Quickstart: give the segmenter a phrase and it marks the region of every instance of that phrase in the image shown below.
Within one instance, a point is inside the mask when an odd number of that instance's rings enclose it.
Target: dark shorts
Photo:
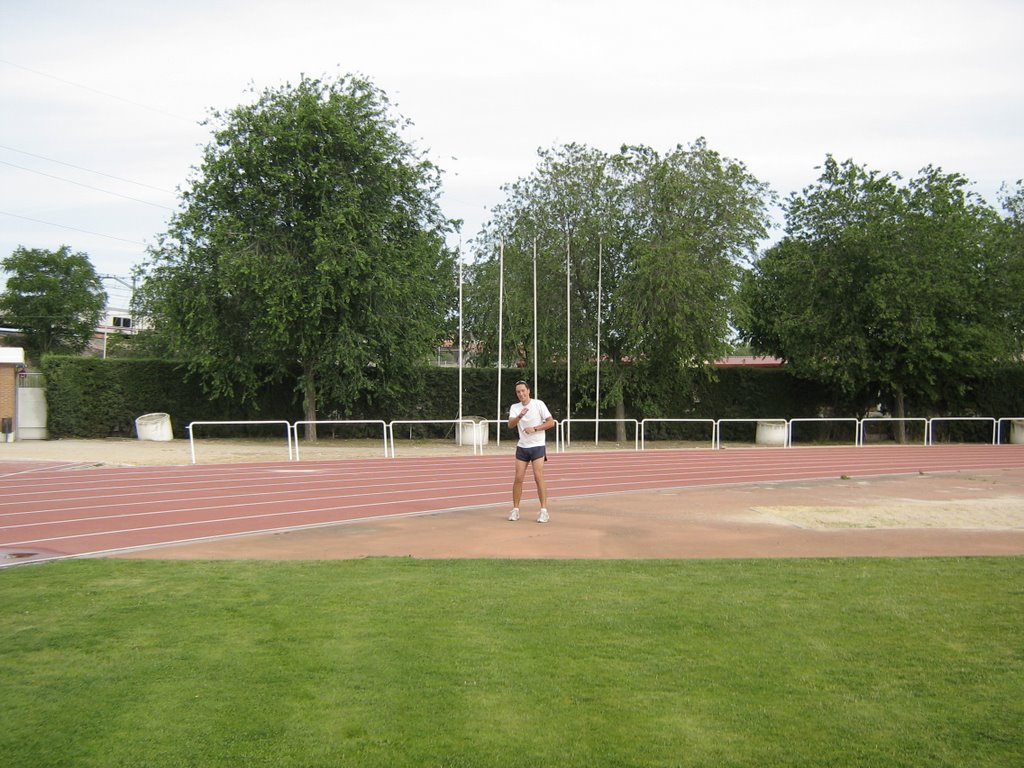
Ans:
[[[517,445],[515,456],[517,460],[531,463],[534,461],[542,459],[547,462],[546,451],[546,446],[541,446],[526,448]]]

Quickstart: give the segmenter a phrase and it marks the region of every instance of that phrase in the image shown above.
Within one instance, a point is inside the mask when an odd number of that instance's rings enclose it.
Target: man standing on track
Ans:
[[[519,509],[527,466],[532,466],[535,481],[541,506],[537,522],[546,523],[550,520],[547,508],[547,495],[543,469],[546,459],[545,436],[544,431],[556,425],[546,405],[540,399],[531,399],[530,386],[524,381],[518,381],[515,386],[516,395],[519,401],[510,407],[508,424],[509,428],[518,427],[519,435],[516,451],[516,467],[513,488],[513,508],[508,518],[512,522],[519,520]]]

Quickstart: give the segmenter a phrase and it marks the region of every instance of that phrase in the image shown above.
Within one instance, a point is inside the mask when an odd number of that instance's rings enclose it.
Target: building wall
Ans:
[[[12,419],[12,425],[15,416],[16,402],[17,366],[13,364],[0,364],[0,419],[4,419],[8,418]]]

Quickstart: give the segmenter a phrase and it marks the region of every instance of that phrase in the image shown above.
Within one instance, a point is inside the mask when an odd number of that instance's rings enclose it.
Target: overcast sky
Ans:
[[[442,210],[464,220],[463,239],[467,244],[502,198],[501,186],[533,172],[537,149],[574,141],[612,152],[623,143],[645,144],[663,151],[705,136],[711,148],[739,160],[783,197],[813,182],[826,154],[910,176],[928,163],[966,175],[993,205],[1000,185],[1024,177],[1024,6],[1020,0],[868,0],[854,3],[823,0],[618,0],[559,0],[495,3],[484,0],[330,0],[326,1],[184,0],[168,3],[110,0],[0,0],[0,258],[18,247],[54,249],[64,243],[89,255],[98,272],[127,276],[165,225],[210,133],[198,124],[212,108],[226,110],[251,100],[250,86],[260,90],[311,76],[360,73],[382,88],[414,126],[407,136],[445,171]]]

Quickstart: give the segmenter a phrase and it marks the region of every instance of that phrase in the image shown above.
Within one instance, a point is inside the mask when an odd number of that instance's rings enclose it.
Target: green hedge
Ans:
[[[91,438],[135,435],[135,418],[146,413],[163,412],[170,414],[175,437],[186,437],[187,423],[203,420],[297,419],[293,395],[285,386],[269,387],[257,402],[245,403],[225,398],[212,398],[206,394],[198,378],[188,374],[183,365],[172,361],[140,359],[103,359],[80,357],[48,356],[43,359],[42,368],[46,381],[49,435],[54,438],[69,437]]]
[[[48,405],[48,426],[51,437],[85,437],[134,436],[134,420],[144,413],[168,412],[176,437],[187,437],[185,428],[191,421],[302,420],[301,398],[290,381],[266,387],[252,403],[208,396],[197,377],[188,374],[183,364],[162,360],[49,356],[43,359]],[[872,402],[870,398],[843,398],[824,385],[795,378],[784,369],[721,368],[714,379],[682,385],[658,405],[657,414],[679,418],[796,418],[822,415],[859,416]],[[330,404],[318,412],[319,419],[455,419],[458,415],[458,369],[429,366],[395,390],[368,393],[355,402]],[[1014,416],[1024,414],[1024,368],[1015,365],[988,379],[950,388],[955,394],[938,403],[907,403],[912,415],[961,415]],[[463,369],[463,414],[495,419],[498,401],[497,381],[494,369]],[[557,374],[539,378],[538,393],[559,420],[565,416],[565,378]],[[533,383],[532,373],[512,368],[502,372],[501,415],[515,399],[514,382],[521,377]],[[656,424],[652,437],[688,437],[686,429]],[[641,419],[648,415],[637,411],[627,390],[625,408],[627,417]],[[574,407],[574,418],[593,418],[593,407]],[[582,387],[572,393],[574,403],[582,403],[587,393]],[[643,381],[643,369],[633,370],[633,379]],[[612,418],[614,409],[606,409],[601,417]],[[235,434],[247,434],[240,427]]]

